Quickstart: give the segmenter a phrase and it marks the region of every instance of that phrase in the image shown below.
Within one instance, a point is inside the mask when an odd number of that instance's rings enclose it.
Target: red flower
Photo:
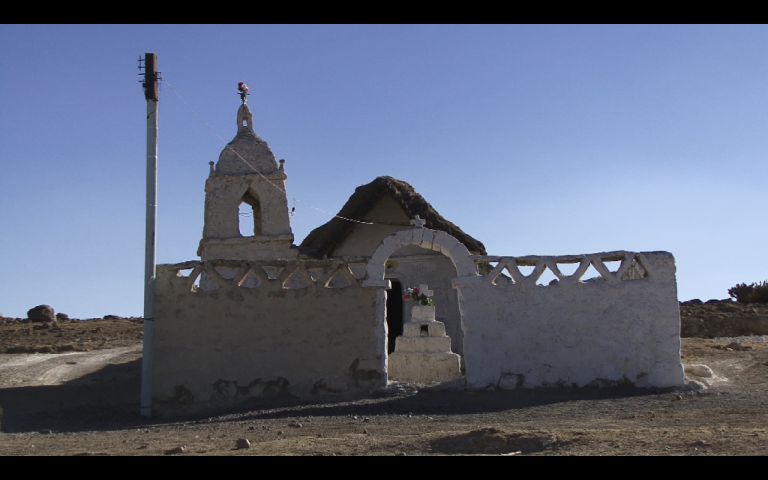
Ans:
[[[409,300],[410,299],[410,295],[405,295],[403,298],[406,300]]]
[[[413,288],[413,292],[417,294],[419,293],[419,292],[418,288]]]

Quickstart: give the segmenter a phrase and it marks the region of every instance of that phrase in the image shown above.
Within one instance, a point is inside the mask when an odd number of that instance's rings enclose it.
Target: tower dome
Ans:
[[[237,111],[237,121],[238,129],[235,138],[224,148],[219,157],[215,170],[216,175],[246,175],[259,173],[264,174],[274,173],[278,171],[278,166],[276,158],[268,144],[254,132],[252,125],[252,114],[247,104],[243,103]]]

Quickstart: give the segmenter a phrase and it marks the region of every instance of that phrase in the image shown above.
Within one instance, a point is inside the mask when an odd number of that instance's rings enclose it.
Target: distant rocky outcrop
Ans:
[[[56,322],[56,314],[54,310],[51,306],[47,305],[40,305],[30,309],[27,313],[27,318],[33,322]]]
[[[681,337],[687,337],[710,338],[748,336],[753,335],[768,335],[768,304],[740,304],[729,299],[721,300],[710,300],[706,302],[696,299],[680,303],[681,323]]]

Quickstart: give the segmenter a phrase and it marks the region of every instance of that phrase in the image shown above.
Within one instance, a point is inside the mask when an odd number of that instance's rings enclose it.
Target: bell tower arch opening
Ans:
[[[249,189],[243,196],[238,204],[240,223],[240,234],[245,237],[252,236],[257,236],[262,234],[262,214],[260,202],[255,192]]]

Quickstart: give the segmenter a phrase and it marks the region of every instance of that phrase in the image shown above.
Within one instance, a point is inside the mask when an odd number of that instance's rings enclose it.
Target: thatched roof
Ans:
[[[461,242],[474,254],[486,255],[486,251],[483,244],[465,233],[457,226],[443,217],[409,184],[391,177],[384,176],[377,178],[369,184],[358,187],[350,198],[340,211],[337,216],[364,221],[367,215],[381,198],[387,195],[397,202],[407,216],[412,219],[417,215],[426,221],[426,228],[443,231],[453,236]],[[299,247],[308,254],[320,257],[324,255],[330,256],[336,248],[342,244],[347,236],[351,233],[354,227],[359,224],[338,218],[334,218],[327,223],[313,230],[304,240]],[[403,223],[404,228],[412,225]]]

